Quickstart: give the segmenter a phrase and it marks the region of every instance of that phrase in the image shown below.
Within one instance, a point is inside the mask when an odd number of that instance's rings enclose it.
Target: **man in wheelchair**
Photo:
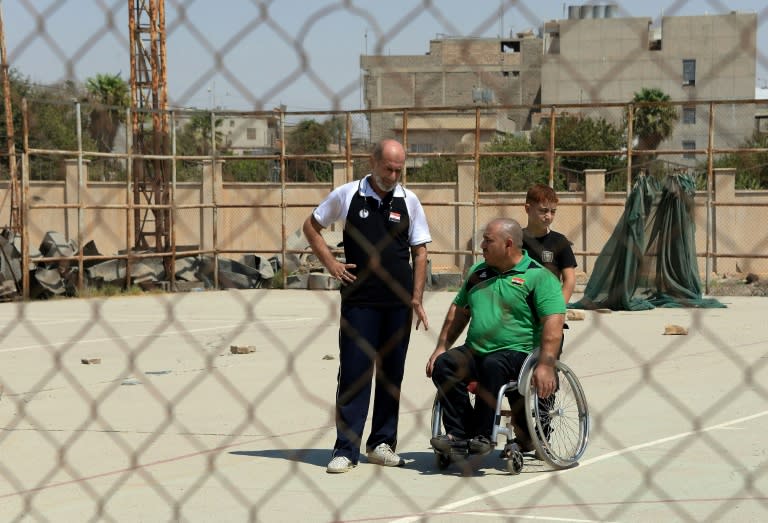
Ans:
[[[485,261],[473,265],[447,313],[435,348],[426,365],[426,374],[434,382],[442,408],[442,417],[445,433],[431,438],[431,446],[446,455],[485,454],[494,449],[491,437],[495,421],[496,398],[500,388],[511,380],[517,380],[523,361],[535,348],[540,347],[540,355],[532,377],[532,383],[540,398],[549,398],[557,388],[555,368],[562,338],[566,307],[560,284],[551,272],[528,256],[522,249],[523,232],[519,223],[513,219],[497,218],[485,227],[481,247]],[[467,325],[468,329],[464,344],[451,348]],[[473,407],[467,387],[470,382],[477,382]]]

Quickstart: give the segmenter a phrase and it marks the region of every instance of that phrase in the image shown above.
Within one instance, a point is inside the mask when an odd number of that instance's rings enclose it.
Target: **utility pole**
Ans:
[[[139,155],[168,155],[170,150],[167,104],[166,41],[164,0],[128,0],[129,8],[130,61],[131,72],[130,81],[132,120],[133,152]],[[170,201],[168,174],[170,170],[170,161],[166,159],[147,159],[139,157],[133,159],[134,192],[134,204],[166,206]],[[135,244],[137,248],[144,249],[154,248],[158,253],[170,250],[170,213],[168,207],[158,208],[137,208],[134,213]]]
[[[9,179],[11,194],[10,228],[13,233],[21,233],[20,213],[19,211],[20,199],[20,189],[18,179],[16,166],[15,143],[12,105],[10,87],[9,67],[7,60],[4,25],[2,10],[2,0],[0,0],[0,62],[2,70],[2,84],[7,140],[7,150],[9,166]]]

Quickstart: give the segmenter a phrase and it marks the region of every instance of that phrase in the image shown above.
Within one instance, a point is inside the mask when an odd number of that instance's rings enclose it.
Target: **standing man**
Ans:
[[[576,282],[575,270],[577,263],[569,240],[563,235],[551,229],[559,200],[554,189],[544,184],[536,184],[527,191],[525,209],[527,216],[527,225],[523,230],[523,247],[529,256],[548,268],[562,283],[562,290],[566,305],[570,301]]]
[[[336,405],[336,422],[337,436],[331,460],[327,467],[327,473],[344,473],[357,466],[371,392],[371,382],[375,375],[375,388],[371,431],[366,443],[368,462],[385,466],[402,466],[405,462],[396,453],[400,390],[414,312],[417,318],[416,329],[422,322],[428,330],[428,321],[422,302],[426,276],[427,246],[431,239],[424,211],[416,195],[398,183],[405,164],[405,150],[396,140],[383,140],[375,146],[371,158],[371,173],[361,180],[347,183],[335,189],[318,206],[304,223],[303,230],[313,251],[331,275],[342,283],[339,341],[340,361],[337,382]],[[338,221],[343,221],[344,262],[337,259],[322,238],[321,230]]]

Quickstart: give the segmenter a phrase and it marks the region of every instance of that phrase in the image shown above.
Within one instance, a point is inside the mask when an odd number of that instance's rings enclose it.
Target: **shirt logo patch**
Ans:
[[[546,263],[552,263],[554,259],[554,253],[551,251],[545,250],[541,252],[542,261]]]
[[[517,285],[520,286],[525,284],[525,279],[518,277],[513,277],[511,278],[511,282],[513,285]]]
[[[390,211],[389,217],[389,221],[393,222],[398,223],[400,222],[401,216],[399,212],[394,211]]]
[[[359,211],[359,214],[360,218],[365,219],[369,216],[369,210],[364,208]]]

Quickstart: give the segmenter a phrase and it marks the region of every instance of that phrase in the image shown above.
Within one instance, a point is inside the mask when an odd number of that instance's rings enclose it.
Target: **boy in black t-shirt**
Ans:
[[[577,264],[575,256],[571,247],[571,242],[563,235],[550,229],[551,225],[554,220],[559,200],[553,188],[543,184],[536,184],[529,189],[526,196],[525,210],[528,218],[526,226],[523,230],[523,247],[530,256],[549,269],[562,283],[562,290],[566,304],[569,302],[574,289],[576,280],[575,271]]]
[[[575,269],[577,265],[570,241],[563,235],[550,229],[551,225],[554,220],[559,200],[554,189],[544,184],[536,184],[527,191],[525,209],[528,218],[526,226],[523,230],[523,248],[527,254],[551,271],[561,282],[563,296],[566,304],[570,301],[575,285]],[[523,406],[522,398],[513,396],[508,398],[513,412],[512,423],[516,441],[523,452],[533,450],[533,445],[527,430],[522,429],[526,422],[521,413]],[[546,412],[548,399],[539,399],[541,412]],[[545,430],[549,430],[549,419],[541,419]],[[560,353],[562,353],[563,340],[560,341]]]

